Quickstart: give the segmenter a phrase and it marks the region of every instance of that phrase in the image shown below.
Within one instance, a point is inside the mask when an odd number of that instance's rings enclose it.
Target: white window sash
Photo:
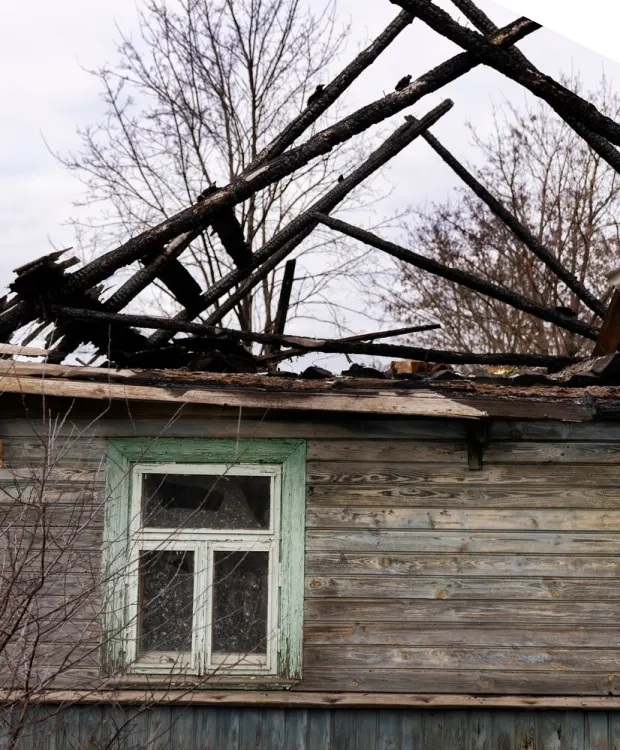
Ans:
[[[134,465],[131,476],[131,485],[128,590],[128,620],[126,638],[128,672],[142,674],[224,675],[228,674],[277,675],[280,632],[279,614],[280,606],[280,566],[281,465],[249,465],[148,463]],[[265,530],[244,530],[172,529],[141,526],[142,498],[142,475],[147,473],[224,475],[235,476],[271,476],[270,528]],[[267,635],[266,654],[212,654],[213,566],[213,555],[215,551],[247,552],[264,551],[269,553]],[[169,551],[194,551],[194,600],[192,654],[182,654],[157,652],[138,657],[139,598],[139,555],[141,551]]]

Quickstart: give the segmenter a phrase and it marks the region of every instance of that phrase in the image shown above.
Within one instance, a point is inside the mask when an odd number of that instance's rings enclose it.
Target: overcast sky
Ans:
[[[0,287],[11,281],[11,269],[57,246],[73,245],[72,229],[62,224],[72,212],[72,202],[80,197],[82,186],[57,163],[46,145],[62,154],[79,146],[75,126],[97,122],[103,112],[95,82],[84,70],[114,62],[118,27],[127,33],[136,28],[136,4],[130,0],[30,0],[2,0],[0,7],[0,83],[3,105],[0,117]],[[469,120],[482,131],[489,128],[493,102],[499,103],[503,97],[514,100],[527,96],[520,87],[482,66],[431,98],[422,100],[411,111],[421,115],[447,95],[455,101],[455,108],[437,125],[434,132],[461,158],[476,160],[464,123]],[[456,49],[417,20],[362,77],[351,91],[351,102],[356,108],[392,89],[396,80],[407,73],[417,76],[454,53]],[[555,76],[562,72],[578,71],[586,86],[594,86],[604,70],[617,86],[620,81],[620,65],[545,28],[527,38],[519,47],[544,71]],[[449,171],[423,142],[416,142],[394,161],[390,175],[397,187],[390,201],[396,206],[442,199],[455,183]],[[386,0],[338,0],[342,22],[351,22],[349,58],[385,27],[399,9]],[[480,5],[500,26],[514,19],[514,13],[488,0],[480,0]],[[447,1],[444,7],[459,17]]]

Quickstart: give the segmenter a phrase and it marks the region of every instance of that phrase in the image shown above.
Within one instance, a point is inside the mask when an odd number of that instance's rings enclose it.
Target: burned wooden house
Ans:
[[[19,269],[0,313],[0,396],[2,576],[0,738],[10,748],[283,748],[576,749],[620,746],[620,499],[617,486],[620,461],[620,294],[598,300],[427,131],[452,105],[446,102],[421,119],[408,118],[368,160],[254,254],[245,247],[232,207],[340,142],[409,106],[479,64],[490,65],[543,98],[613,167],[620,170],[620,126],[537,69],[512,45],[539,27],[524,18],[500,30],[468,0],[453,0],[480,32],[464,28],[428,0],[391,0],[403,10],[385,32],[312,101],[309,107],[229,186],[208,191],[193,207],[77,269],[58,252]],[[451,351],[377,342],[403,329],[335,340],[295,337],[284,332],[295,263],[288,260],[277,323],[268,333],[222,328],[221,319],[320,224],[593,341],[584,359],[536,353]],[[349,191],[414,140],[420,135],[565,285],[587,314],[555,309],[404,248],[329,216]],[[294,148],[291,144],[416,17],[464,48],[463,53]],[[203,291],[183,265],[183,253],[206,228],[213,227],[237,266],[216,285]],[[312,366],[299,375],[277,370],[277,362],[314,352],[385,356],[418,364],[387,373],[356,365],[339,375]],[[173,319],[123,313],[123,308],[155,279],[168,286],[184,310]],[[141,268],[104,300],[99,285],[136,260]],[[97,365],[71,363],[72,352],[85,341],[97,348]],[[464,372],[463,365],[506,367]],[[45,349],[29,346],[44,331]]]

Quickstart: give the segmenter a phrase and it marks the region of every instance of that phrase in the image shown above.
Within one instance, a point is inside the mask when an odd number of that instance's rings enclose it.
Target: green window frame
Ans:
[[[305,509],[306,497],[306,441],[277,439],[109,438],[107,453],[107,485],[102,568],[103,617],[102,630],[102,669],[109,676],[184,674],[192,681],[213,674],[263,675],[290,680],[301,679],[303,622]],[[195,658],[191,663],[180,660],[172,668],[136,659],[138,609],[137,558],[146,550],[189,550],[201,555],[201,543],[212,561],[212,548],[247,551],[247,538],[256,540],[256,550],[270,550],[269,603],[271,629],[265,664],[240,663],[229,668],[225,665],[214,668],[206,643],[211,637],[193,639]],[[159,469],[168,472],[222,474],[267,476],[271,478],[272,520],[268,531],[254,533],[235,530],[176,532],[166,540],[161,534],[171,534],[170,530],[142,529],[136,509],[137,485],[143,474]],[[194,570],[195,600],[208,599],[209,580],[206,573]],[[208,618],[203,621],[201,630],[209,631]]]

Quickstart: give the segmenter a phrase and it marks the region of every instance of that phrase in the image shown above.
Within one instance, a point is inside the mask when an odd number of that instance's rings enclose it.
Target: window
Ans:
[[[297,679],[300,670],[303,593],[303,536],[305,504],[305,442],[281,440],[207,440],[158,438],[149,443],[136,439],[110,440],[108,454],[108,506],[106,516],[104,550],[104,664],[108,673],[130,675],[260,675]]]

